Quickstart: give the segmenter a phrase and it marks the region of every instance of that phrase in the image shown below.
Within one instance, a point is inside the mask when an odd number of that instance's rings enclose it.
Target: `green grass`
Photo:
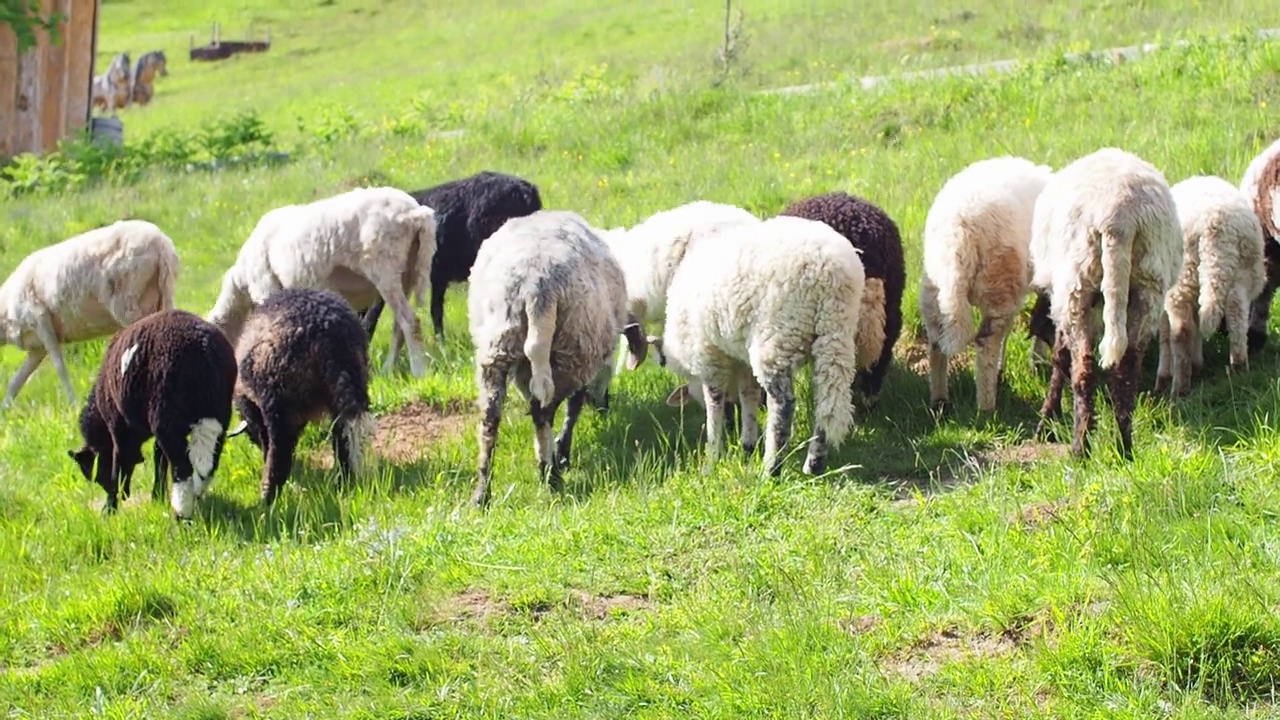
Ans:
[[[563,2],[501,12],[487,1],[421,13],[370,2],[358,17],[347,3],[304,6],[290,25],[300,47],[326,48],[321,32],[350,44],[284,60],[289,48],[216,66],[175,65],[150,107],[124,112],[131,139],[168,124],[195,124],[211,109],[255,108],[281,133],[294,113],[358,100],[369,111],[360,135],[281,167],[147,174],[135,183],[106,183],[76,195],[24,199],[3,205],[1,272],[34,248],[122,216],[148,217],[172,235],[184,260],[177,303],[204,314],[213,303],[220,276],[260,215],[275,206],[325,196],[374,171],[409,189],[491,166],[534,179],[549,206],[573,208],[603,227],[627,223],[699,197],[731,202],[766,215],[807,194],[842,188],[877,201],[900,223],[908,254],[907,328],[882,401],[832,459],[851,468],[817,479],[799,474],[799,452],[775,480],[734,454],[703,475],[699,417],[662,404],[676,380],[653,365],[620,377],[610,416],[584,415],[565,495],[556,499],[536,480],[527,412],[509,402],[499,440],[492,509],[467,508],[475,467],[474,397],[462,286],[450,291],[445,344],[423,380],[375,373],[372,396],[380,415],[422,402],[441,425],[403,463],[384,462],[349,488],[305,462],[270,512],[255,502],[261,462],[244,439],[233,440],[197,521],[175,524],[166,505],[131,501],[114,517],[100,516],[101,490],[81,479],[64,451],[79,444],[75,415],[47,366],[0,421],[0,699],[14,717],[867,717],[1248,718],[1273,716],[1280,661],[1280,526],[1279,343],[1253,359],[1249,374],[1227,377],[1221,340],[1208,350],[1211,372],[1177,408],[1144,396],[1136,419],[1136,462],[1119,462],[1105,403],[1092,461],[1071,462],[1026,441],[1046,383],[1027,368],[1028,340],[1014,335],[997,418],[976,417],[970,371],[953,375],[954,416],[935,420],[914,347],[920,234],[931,198],[950,175],[977,159],[1010,152],[1059,166],[1104,144],[1125,147],[1158,164],[1173,182],[1200,172],[1236,180],[1256,151],[1280,133],[1280,44],[1203,41],[1119,67],[1037,64],[1015,75],[777,98],[750,92],[760,85],[828,79],[834,68],[788,76],[792,54],[879,72],[895,61],[874,42],[925,35],[941,11],[875,9],[875,23],[800,22],[812,4],[748,9],[753,75],[707,88],[714,33],[657,10],[584,11],[578,20]],[[1070,40],[1135,42],[1156,27],[1205,30],[1269,24],[1275,8],[1239,3],[1169,13],[1170,2],[1080,11],[1109,21],[1068,23],[1059,4],[1043,17]],[[103,50],[169,43],[216,15],[230,39],[235,18],[281,18],[279,8],[230,10],[177,1],[163,19],[140,3],[105,4]],[[468,134],[445,140],[379,130],[376,112],[403,107],[423,83],[453,76],[431,92],[458,97]],[[1050,51],[1047,43],[999,39],[1000,7],[974,6],[973,42],[947,61]],[[77,392],[86,392],[106,344],[100,340],[67,349]],[[368,92],[322,82],[377,66],[384,51],[389,69]],[[609,68],[594,72],[607,29],[630,23],[636,34],[608,48]],[[661,91],[646,72],[657,61],[687,75]],[[326,13],[357,17],[349,33],[327,29]],[[11,347],[0,354],[0,376],[9,377],[21,360]],[[386,321],[373,345],[376,365],[390,342]],[[139,469],[135,495],[148,497],[150,463]],[[308,456],[326,445],[318,428],[303,440]],[[809,428],[804,381],[796,438]],[[501,78],[502,59],[520,57],[522,70]],[[788,39],[841,37],[841,47]]]

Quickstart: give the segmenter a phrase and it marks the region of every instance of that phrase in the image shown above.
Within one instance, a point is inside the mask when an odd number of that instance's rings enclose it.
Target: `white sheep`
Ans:
[[[725,225],[718,230],[728,242],[699,242],[690,248],[673,276],[667,295],[666,321],[660,345],[672,367],[691,382],[673,392],[667,402],[680,405],[700,388],[707,414],[708,459],[714,463],[722,451],[725,395],[736,387],[741,405],[743,450],[752,453],[760,435],[756,415],[762,389],[767,392],[768,423],[763,464],[772,475],[781,471],[780,451],[790,438],[794,408],[793,375],[801,364],[811,359],[815,426],[804,467],[806,473],[820,474],[825,468],[828,441],[838,446],[854,424],[850,388],[859,370],[857,330],[866,277],[859,254],[846,238],[824,223],[792,216],[778,216],[762,222]]]
[[[179,260],[173,241],[154,224],[143,220],[123,220],[89,231],[30,253],[0,287],[0,322],[4,323],[0,341],[25,349],[28,355],[9,383],[1,407],[8,407],[46,356],[50,357],[70,402],[77,400],[61,352],[61,345],[107,336],[151,313],[173,308]]]
[[[314,202],[277,208],[264,214],[241,249],[234,265],[225,273],[220,294],[208,317],[235,343],[248,312],[282,288],[329,289],[339,294],[357,311],[369,308],[380,295],[390,306],[409,352],[411,373],[416,377],[424,375],[424,351],[420,323],[407,297],[411,293],[420,305],[429,288],[431,264],[436,250],[434,210],[418,204],[409,194],[391,187],[359,188]],[[398,352],[397,335],[385,363],[389,370]]]
[[[1237,187],[1219,177],[1195,176],[1177,183],[1170,189],[1176,205],[1184,241],[1183,268],[1175,284],[1166,296],[1160,330],[1160,360],[1156,389],[1159,393],[1170,386],[1174,395],[1181,395],[1189,389],[1192,374],[1203,367],[1202,338],[1214,334],[1225,318],[1229,340],[1231,370],[1239,372],[1248,368],[1247,334],[1251,302],[1261,293],[1265,282],[1263,229],[1249,201]]]
[[[1158,169],[1134,154],[1114,148],[1104,148],[1080,158],[1058,171],[1048,182],[1036,203],[1030,252],[1034,270],[1031,284],[1039,295],[1048,295],[1050,317],[1055,328],[1053,371],[1036,434],[1048,435],[1048,421],[1060,415],[1062,390],[1067,373],[1071,373],[1075,400],[1073,454],[1079,457],[1089,454],[1088,435],[1094,423],[1095,369],[1094,365],[1095,307],[1100,301],[1103,331],[1099,357],[1101,368],[1114,368],[1111,375],[1111,400],[1120,434],[1120,451],[1127,460],[1132,458],[1132,418],[1144,349],[1157,332],[1165,294],[1173,285],[1182,267],[1182,244],[1177,212],[1166,178]]]
[[[485,505],[490,497],[491,463],[509,379],[514,379],[518,390],[530,403],[535,431],[535,450],[540,469],[553,491],[562,489],[561,471],[568,468],[573,430],[585,401],[604,411],[608,406],[608,388],[614,372],[609,357],[620,332],[631,346],[631,368],[643,361],[648,347],[639,325],[627,313],[625,284],[621,268],[606,245],[580,216],[569,211],[543,210],[511,219],[481,245],[469,275],[468,305],[470,330],[474,346],[479,408],[483,414],[479,429],[479,464],[473,504]],[[551,427],[556,411],[565,399],[569,400],[563,429],[552,448]]]
[[[629,312],[641,323],[660,322],[665,319],[667,291],[673,276],[689,247],[702,237],[727,224],[759,223],[760,219],[748,211],[735,206],[704,200],[700,200],[656,213],[629,229],[618,228],[596,232],[608,245],[621,267],[626,279]]]
[[[944,183],[929,210],[925,223],[923,263],[919,305],[930,347],[930,386],[932,403],[938,407],[948,402],[948,360],[976,340],[974,368],[978,410],[991,413],[996,407],[998,376],[1003,364],[1006,341],[1026,297],[1030,280],[1029,247],[1036,200],[1052,175],[1052,169],[1022,158],[1005,156],[972,163]],[[975,332],[970,308],[976,308],[982,316],[980,329]]]
[[[1255,353],[1265,345],[1272,300],[1276,291],[1280,286],[1280,140],[1277,140],[1260,152],[1248,165],[1241,181],[1240,190],[1251,204],[1261,224],[1264,233],[1265,285],[1258,297],[1252,302],[1248,335],[1248,350]]]

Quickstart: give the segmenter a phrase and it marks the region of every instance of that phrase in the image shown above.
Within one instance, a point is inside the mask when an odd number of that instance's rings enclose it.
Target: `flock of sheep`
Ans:
[[[823,473],[828,452],[853,429],[856,408],[876,403],[901,330],[905,271],[899,227],[873,203],[838,191],[800,200],[767,220],[732,205],[700,200],[655,214],[631,228],[599,229],[572,211],[544,209],[537,186],[521,178],[488,171],[410,194],[391,187],[363,188],[265,213],[223,277],[221,291],[206,319],[173,307],[179,260],[173,241],[149,221],[123,220],[33,252],[0,287],[3,340],[28,352],[6,390],[5,407],[47,355],[72,401],[76,400],[59,346],[115,332],[79,419],[84,446],[68,454],[106,491],[109,510],[125,497],[144,442],[154,436],[155,497],[161,497],[172,472],[171,507],[178,518],[190,518],[213,476],[226,439],[245,432],[263,454],[261,501],[270,504],[289,475],[297,442],[307,423],[333,418],[332,445],[340,473],[357,473],[374,425],[369,409],[369,341],[386,304],[395,319],[388,371],[405,345],[412,375],[422,377],[428,360],[416,311],[430,292],[433,329],[441,337],[446,286],[466,279],[480,418],[476,505],[489,500],[492,455],[509,382],[529,402],[541,475],[556,490],[569,463],[573,430],[585,404],[607,411],[610,385],[624,358],[632,370],[650,356],[686,380],[666,400],[675,406],[692,400],[705,406],[709,462],[722,455],[727,410],[736,405],[742,449],[750,456],[759,444],[758,406],[767,405],[763,460],[769,473],[779,473],[795,410],[794,375],[810,363],[814,420],[803,471]],[[1088,454],[1098,367],[1108,369],[1123,456],[1132,457],[1131,420],[1144,350],[1158,337],[1160,358],[1156,390],[1182,394],[1203,365],[1202,338],[1226,326],[1232,371],[1243,371],[1266,337],[1271,299],[1280,281],[1280,153],[1278,140],[1251,162],[1239,187],[1219,178],[1199,175],[1170,187],[1160,170],[1130,152],[1105,147],[1055,171],[1022,158],[1002,157],[974,162],[942,186],[926,218],[919,305],[930,347],[931,401],[946,406],[948,359],[974,344],[978,409],[994,411],[1006,340],[1030,292],[1036,296],[1028,324],[1038,357],[1049,355],[1052,373],[1038,434],[1058,415],[1068,374],[1075,400],[1073,454]],[[567,400],[564,425],[553,440],[552,420]],[[233,405],[242,423],[229,432]]]

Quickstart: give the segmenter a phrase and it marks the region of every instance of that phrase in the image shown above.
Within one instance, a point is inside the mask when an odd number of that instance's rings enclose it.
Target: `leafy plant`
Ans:
[[[41,0],[0,0],[0,25],[8,25],[17,37],[17,50],[19,55],[37,44],[36,30],[41,29],[48,33],[51,43],[57,45],[63,42],[60,25],[67,17],[61,13],[41,14]]]

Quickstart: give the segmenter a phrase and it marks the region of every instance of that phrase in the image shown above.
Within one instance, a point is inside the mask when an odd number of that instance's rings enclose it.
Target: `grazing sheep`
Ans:
[[[867,406],[875,405],[892,360],[893,349],[902,328],[902,296],[905,284],[905,270],[900,232],[895,222],[880,208],[867,200],[841,192],[831,192],[791,203],[781,214],[823,222],[844,236],[860,253],[866,280],[860,315],[861,325],[855,330],[859,348],[859,369],[857,383]]]
[[[1213,334],[1225,319],[1229,338],[1231,371],[1241,372],[1248,367],[1247,334],[1251,301],[1260,294],[1266,281],[1264,263],[1264,239],[1262,227],[1249,201],[1233,184],[1215,176],[1196,176],[1184,180],[1171,187],[1184,240],[1183,267],[1175,284],[1166,296],[1160,330],[1160,360],[1156,391],[1161,392],[1171,387],[1174,396],[1183,395],[1189,388],[1192,374],[1203,368],[1202,335]]]
[[[389,187],[359,188],[307,204],[280,207],[264,214],[239,252],[236,262],[224,275],[221,292],[208,317],[235,343],[249,311],[283,288],[333,289],[355,309],[368,308],[380,295],[389,303],[409,349],[411,374],[423,377],[425,366],[420,324],[406,295],[423,296],[435,250],[435,216],[432,208],[421,206],[405,192]],[[388,369],[398,351],[395,342],[387,359]]]
[[[603,410],[608,408],[608,388],[614,369],[609,357],[620,332],[626,337],[631,350],[630,367],[639,366],[648,350],[640,325],[627,315],[624,274],[610,250],[579,215],[566,211],[544,210],[509,220],[481,246],[470,275],[468,301],[470,331],[474,346],[479,409],[484,413],[479,428],[478,480],[471,502],[483,506],[490,498],[491,463],[509,378],[514,378],[517,389],[530,403],[535,432],[535,452],[542,474],[554,492],[562,488],[561,471],[568,468],[573,430],[585,401]],[[563,428],[552,450],[551,427],[556,411],[566,398],[568,406]]]
[[[1034,269],[1032,285],[1039,294],[1049,295],[1049,314],[1056,330],[1050,386],[1041,412],[1038,434],[1047,435],[1049,419],[1060,416],[1062,390],[1067,372],[1071,373],[1074,402],[1073,454],[1079,458],[1089,453],[1088,436],[1094,424],[1095,361],[1094,357],[1095,307],[1100,301],[1103,331],[1100,346],[1100,367],[1112,368],[1110,396],[1120,433],[1120,450],[1125,459],[1132,459],[1132,418],[1144,349],[1157,331],[1165,295],[1173,285],[1182,267],[1181,240],[1177,211],[1167,181],[1159,170],[1130,152],[1105,147],[1064,167],[1050,179],[1036,203],[1030,252]]]
[[[930,388],[932,404],[938,408],[948,402],[948,362],[972,342],[976,344],[974,367],[977,407],[982,413],[995,411],[999,373],[1003,366],[1006,341],[1024,303],[1030,280],[1029,248],[1036,200],[1052,174],[1051,168],[1022,158],[1003,156],[972,163],[944,183],[929,210],[925,223],[923,273],[921,280],[919,305],[930,347]],[[981,312],[981,325],[975,333],[972,317],[972,307]]]
[[[148,315],[120,331],[109,341],[99,373],[80,415],[79,424],[84,446],[67,454],[76,461],[86,480],[94,479],[107,493],[106,509],[116,510],[118,495],[129,498],[133,471],[142,460],[142,444],[154,436],[155,475],[152,498],[162,498],[170,465],[174,478],[170,500],[177,519],[191,519],[197,499],[203,496],[218,465],[231,415],[232,395],[237,375],[235,356],[229,341],[216,327],[188,311],[169,309]]]
[[[1268,333],[1267,327],[1274,295],[1280,284],[1280,139],[1261,151],[1248,165],[1241,181],[1240,189],[1250,203],[1261,224],[1264,233],[1265,285],[1258,297],[1251,304],[1250,321],[1248,333],[1248,350],[1255,353],[1265,345]]]
[[[248,315],[235,349],[239,372],[233,403],[243,421],[228,437],[245,434],[265,455],[260,497],[264,505],[271,506],[290,474],[296,446],[306,425],[330,417],[334,422],[331,439],[335,462],[343,476],[350,477],[361,469],[364,449],[374,430],[374,420],[369,413],[367,336],[350,305],[333,291],[307,288],[286,288],[271,295]]]
[[[733,238],[728,242],[701,242],[690,248],[673,276],[667,295],[667,316],[661,343],[671,367],[692,381],[669,396],[669,404],[682,404],[700,387],[707,414],[708,459],[713,462],[720,456],[723,437],[725,395],[732,389],[738,389],[743,427],[742,448],[750,455],[760,437],[756,416],[762,390],[767,391],[768,426],[763,463],[772,475],[781,472],[781,450],[790,438],[794,409],[793,376],[798,366],[811,358],[815,427],[804,466],[806,473],[820,474],[825,468],[828,441],[838,446],[853,425],[853,408],[848,394],[859,368],[857,335],[866,276],[858,252],[843,236],[822,222],[780,215],[764,222],[722,226],[717,232]]]
[[[27,352],[26,358],[9,383],[1,407],[8,407],[46,356],[50,357],[70,402],[75,402],[75,394],[61,352],[61,345],[97,338],[114,332],[151,313],[173,308],[179,260],[173,241],[154,224],[141,220],[121,220],[35,251],[22,260],[0,289],[0,319],[3,325],[0,342],[11,344]]]
[[[510,218],[525,216],[542,209],[542,201],[537,187],[527,180],[511,175],[489,171],[482,171],[474,175],[410,193],[422,205],[432,207],[437,219],[436,239],[437,247],[431,268],[431,315],[435,334],[442,342],[445,293],[449,284],[466,280],[481,244]],[[384,306],[383,300],[379,297],[361,316],[368,335],[372,336]]]
[[[661,322],[666,316],[667,290],[674,274],[689,248],[716,229],[727,224],[759,223],[760,219],[748,211],[735,206],[703,200],[699,200],[671,209],[656,213],[629,229],[618,228],[599,232],[617,259],[626,278],[629,311],[640,323]]]

